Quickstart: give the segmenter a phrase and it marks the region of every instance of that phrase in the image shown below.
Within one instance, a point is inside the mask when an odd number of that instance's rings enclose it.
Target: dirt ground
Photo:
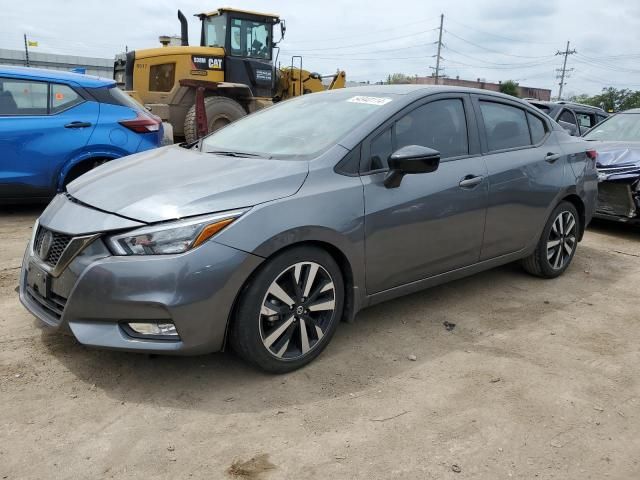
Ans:
[[[625,479],[640,479],[640,323],[638,299],[640,276],[640,229],[597,222],[587,234],[569,271],[554,282],[530,278],[516,266],[507,266],[377,306],[361,313],[353,325],[343,324],[324,354],[309,367],[285,376],[272,376],[253,371],[230,353],[188,358],[154,357],[87,349],[68,337],[44,332],[19,303],[16,290],[21,259],[38,209],[20,208],[0,213],[0,479],[194,478],[307,479]],[[443,326],[443,321],[457,324],[451,331]]]

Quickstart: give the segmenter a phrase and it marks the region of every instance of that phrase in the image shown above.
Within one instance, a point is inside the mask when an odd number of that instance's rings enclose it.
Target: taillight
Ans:
[[[585,152],[588,158],[595,161],[596,160],[598,155],[596,150],[588,150]]]
[[[118,121],[121,125],[137,133],[147,133],[159,131],[161,121],[159,117],[141,112],[137,112],[136,118],[128,120]]]

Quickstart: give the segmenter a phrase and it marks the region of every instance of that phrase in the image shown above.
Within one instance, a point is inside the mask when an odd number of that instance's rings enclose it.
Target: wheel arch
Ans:
[[[347,256],[340,248],[333,244],[322,240],[303,240],[282,247],[273,251],[252,271],[236,294],[228,316],[223,345],[222,350],[226,349],[229,334],[238,306],[239,300],[250,283],[263,266],[272,258],[289,250],[303,246],[310,246],[319,248],[327,252],[337,263],[343,276],[345,300],[342,321],[348,322],[352,322],[358,310],[358,302],[354,277],[353,267]]]
[[[561,201],[566,201],[572,204],[576,209],[578,213],[580,222],[580,229],[578,233],[578,241],[581,241],[584,235],[585,230],[586,226],[586,214],[585,205],[582,199],[575,193],[570,193],[562,198]]]
[[[72,174],[80,169],[86,168],[87,163],[99,160],[113,160],[127,155],[127,152],[107,149],[103,150],[89,151],[84,152],[68,160],[59,170],[56,180],[56,190],[61,192],[64,188],[66,179]]]

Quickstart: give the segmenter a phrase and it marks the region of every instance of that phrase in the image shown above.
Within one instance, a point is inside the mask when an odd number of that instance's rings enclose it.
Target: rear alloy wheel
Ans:
[[[576,228],[577,224],[575,216],[570,211],[562,211],[556,218],[553,223],[547,243],[547,259],[549,263],[554,270],[560,270],[570,261],[577,245],[577,241]]]
[[[523,260],[524,269],[534,275],[546,278],[554,278],[562,274],[569,266],[576,252],[580,230],[579,216],[574,205],[568,202],[562,202],[552,213],[544,229],[535,251],[531,256]]]
[[[301,246],[284,252],[269,260],[264,264],[243,292],[240,298],[230,334],[230,341],[235,351],[246,360],[269,372],[282,373],[294,370],[308,363],[321,353],[330,340],[342,316],[344,293],[342,274],[334,259],[325,251],[315,247]]]

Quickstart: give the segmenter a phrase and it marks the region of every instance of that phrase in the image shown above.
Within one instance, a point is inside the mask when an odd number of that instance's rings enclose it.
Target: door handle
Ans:
[[[547,153],[547,154],[544,158],[545,161],[549,163],[553,163],[559,159],[561,155],[560,154],[552,153]]]
[[[484,177],[482,176],[467,175],[459,182],[459,186],[462,188],[469,189],[473,188],[479,184],[483,181]]]
[[[63,126],[66,128],[83,128],[90,127],[92,124],[89,122],[85,122],[75,121]]]

